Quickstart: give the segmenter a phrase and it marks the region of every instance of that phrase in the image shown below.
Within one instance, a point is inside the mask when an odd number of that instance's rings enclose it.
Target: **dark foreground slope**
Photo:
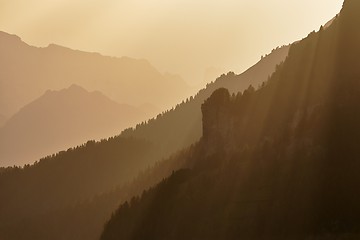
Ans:
[[[154,156],[149,143],[133,139],[118,139],[109,140],[106,144],[90,142],[83,146],[76,149],[61,153],[53,157],[51,162],[47,159],[33,166],[25,167],[26,171],[14,168],[0,171],[0,187],[2,191],[0,201],[0,232],[1,240],[28,239],[46,240],[51,239],[65,239],[69,240],[88,239],[98,239],[104,225],[113,211],[123,202],[139,194],[144,190],[157,183],[175,169],[179,169],[184,164],[179,157],[185,153],[180,152],[173,157],[139,173],[135,179],[127,183],[117,185],[116,187],[110,188],[109,183],[117,183],[122,182],[130,176],[137,175],[133,171],[133,165],[138,164],[141,159],[152,161]],[[104,156],[104,163],[96,163],[95,158],[100,155]],[[126,164],[128,168],[121,168],[119,162]],[[111,150],[115,145],[119,145],[117,151]]]
[[[328,29],[312,33],[305,39],[290,48],[289,58],[278,69],[266,85],[257,90],[251,88],[234,97],[225,89],[218,90],[202,105],[203,121],[203,137],[192,152],[187,157],[186,169],[179,170],[153,188],[143,193],[142,196],[122,205],[114,214],[104,229],[101,240],[124,239],[306,239],[359,239],[360,235],[360,166],[358,144],[360,137],[360,71],[358,59],[360,52],[360,2],[355,0],[347,0],[340,15]]]

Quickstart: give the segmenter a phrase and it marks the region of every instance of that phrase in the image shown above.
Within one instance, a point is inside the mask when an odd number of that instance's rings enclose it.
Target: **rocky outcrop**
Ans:
[[[227,138],[230,131],[229,106],[231,99],[230,93],[227,89],[223,88],[219,88],[213,92],[210,98],[209,98],[203,103],[201,108],[203,117],[202,116],[203,130],[203,137],[204,141],[209,142],[214,141],[218,142],[223,140]]]

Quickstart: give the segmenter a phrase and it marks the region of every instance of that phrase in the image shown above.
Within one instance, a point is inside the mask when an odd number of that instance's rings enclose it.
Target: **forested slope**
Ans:
[[[101,240],[121,239],[358,239],[360,226],[360,178],[358,172],[360,168],[358,145],[360,137],[360,71],[358,58],[360,54],[360,14],[360,3],[355,0],[346,0],[340,15],[329,28],[319,30],[291,47],[287,60],[279,66],[268,82],[258,90],[251,88],[233,97],[226,89],[219,89],[202,105],[203,123],[203,135],[200,141],[188,155],[184,169],[175,172],[161,183],[121,206],[108,222],[102,235]]]

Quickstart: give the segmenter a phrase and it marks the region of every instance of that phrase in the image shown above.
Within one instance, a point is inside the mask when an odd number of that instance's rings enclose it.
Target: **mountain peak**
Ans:
[[[44,96],[49,95],[59,94],[72,95],[80,95],[84,93],[89,93],[88,91],[79,85],[75,84],[72,84],[72,85],[67,88],[66,88],[59,90],[52,90],[48,89],[44,94]]]
[[[47,48],[54,49],[69,49],[69,48],[56,44],[52,43],[48,45]]]
[[[67,88],[62,89],[58,91],[55,91],[55,94],[57,94],[63,97],[64,98],[72,99],[73,98],[85,98],[90,97],[90,95],[91,93],[79,85],[75,84],[73,84]]]
[[[67,90],[72,91],[86,91],[87,92],[84,88],[79,85],[75,84],[72,84],[71,86],[67,88]]]

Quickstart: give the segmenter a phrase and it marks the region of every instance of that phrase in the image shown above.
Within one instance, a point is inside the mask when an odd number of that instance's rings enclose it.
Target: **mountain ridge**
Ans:
[[[2,237],[10,236],[7,239],[28,239],[29,235],[36,234],[34,238],[41,239],[56,238],[51,229],[63,229],[67,231],[74,223],[63,218],[55,220],[61,223],[61,227],[53,224],[32,213],[19,211],[18,219],[12,219],[13,213],[13,206],[8,203],[18,204],[16,209],[26,209],[26,204],[31,204],[33,209],[37,212],[47,212],[48,216],[56,209],[66,209],[67,214],[77,220],[77,224],[81,224],[84,228],[79,228],[76,234],[88,238],[90,233],[93,240],[98,238],[104,223],[100,221],[113,210],[109,206],[116,206],[120,200],[125,200],[133,195],[120,199],[105,197],[106,206],[102,200],[83,206],[77,205],[78,213],[58,202],[63,198],[62,195],[67,195],[66,203],[70,198],[72,204],[80,199],[85,200],[83,196],[90,198],[100,192],[105,193],[133,178],[141,171],[153,165],[157,169],[154,177],[151,171],[147,173],[149,180],[141,181],[130,188],[136,188],[138,192],[126,191],[130,194],[133,193],[138,194],[143,188],[147,188],[181,166],[172,159],[166,166],[161,160],[198,141],[201,135],[201,112],[200,107],[202,103],[215,89],[215,85],[209,84],[206,90],[201,90],[198,95],[185,100],[172,110],[165,112],[150,120],[138,125],[135,130],[128,130],[117,136],[98,142],[90,141],[79,148],[70,149],[42,159],[36,164],[22,168],[8,168],[0,170],[0,183],[2,191],[9,199],[4,199],[0,205],[7,206],[8,216],[7,225],[0,226],[4,229]],[[14,194],[13,189],[23,189],[25,185],[27,189],[47,189],[45,197],[39,193],[43,201],[51,203],[57,207],[45,211],[42,206],[38,206],[37,200],[30,199],[25,203],[11,198]],[[270,66],[268,72],[263,74],[264,78],[254,79],[258,82],[263,82],[275,69],[276,64],[280,63],[287,55],[288,46],[283,53],[272,59],[272,54],[262,59],[262,62],[267,61]],[[238,89],[248,87],[243,84],[241,75],[227,74],[216,81],[223,82],[239,82]],[[93,227],[91,232],[86,229],[89,222],[88,213],[83,209],[85,206],[93,215],[99,217],[90,222]],[[12,229],[23,225],[32,227],[24,232],[22,236],[15,237],[18,233]],[[62,178],[49,179],[48,175],[42,171],[61,173]],[[63,184],[72,180],[71,186],[80,186],[75,193]],[[77,168],[84,176],[80,179],[71,174]],[[117,191],[111,196],[124,196],[124,194]],[[100,169],[108,169],[108,174],[104,176]],[[134,144],[138,147],[136,153],[132,152]],[[33,183],[32,178],[39,179],[40,183]],[[131,167],[126,169],[124,165],[130,163]],[[26,193],[21,190],[16,194],[21,195]],[[68,239],[75,239],[73,235],[68,235]],[[38,226],[47,226],[48,223],[52,226],[43,228]],[[57,186],[55,190],[47,185]],[[155,164],[158,160],[162,163]],[[133,154],[137,156],[134,160]],[[58,196],[59,192],[64,194]],[[101,188],[97,185],[101,183]],[[93,190],[90,194],[89,189]],[[159,130],[158,126],[162,126]]]
[[[91,90],[99,90],[112,99],[135,106],[148,103],[165,109],[170,107],[192,91],[191,89],[181,77],[170,74],[162,74],[145,59],[135,59],[128,57],[121,58],[105,56],[98,53],[91,53],[64,47],[52,43],[47,47],[34,47],[24,42],[17,36],[1,32],[0,37],[0,61],[1,65],[0,80],[0,112],[8,117],[15,113],[22,106],[39,96],[48,89],[59,90],[75,83]],[[19,67],[23,71],[18,71]]]
[[[182,149],[189,147],[201,138],[201,105],[219,85],[230,85],[234,87],[233,92],[242,91],[248,87],[249,81],[256,86],[267,80],[268,76],[272,74],[278,64],[286,58],[290,46],[283,46],[259,61],[251,71],[256,72],[256,67],[263,72],[253,77],[249,74],[244,75],[231,72],[218,78],[215,82],[209,84],[195,96],[186,99],[171,110],[161,113],[156,117],[138,124],[136,128],[126,130],[119,135],[99,142],[89,141],[81,146],[57,153],[42,159],[37,163],[23,168],[13,167],[0,170],[0,185],[7,186],[2,191],[7,197],[0,205],[7,206],[4,216],[8,216],[8,222],[3,228],[9,239],[13,240],[17,232],[10,229],[22,226],[31,226],[15,239],[27,239],[29,234],[38,239],[56,238],[61,235],[53,233],[62,229],[66,231],[73,226],[73,222],[62,217],[55,219],[60,225],[49,223],[44,219],[44,215],[48,216],[57,209],[66,209],[67,216],[72,216],[81,227],[73,232],[80,236],[88,236],[87,223],[92,224],[91,238],[95,239],[100,232],[104,222],[100,222],[106,214],[110,215],[111,210],[108,206],[115,206],[118,202],[131,198],[132,194],[138,194],[142,189],[147,188],[183,165],[177,163],[177,159],[173,159],[164,164],[162,160],[172,155],[181,156],[185,154],[174,154]],[[143,181],[134,185],[138,192],[131,191],[126,197],[117,200],[106,197],[106,193],[132,179],[141,171],[153,166],[157,173],[153,176],[151,171],[145,174],[152,181]],[[53,207],[39,205],[34,195],[24,203],[14,198],[14,189],[19,189],[24,185],[26,189],[45,189],[46,195],[40,193],[35,194]],[[107,207],[100,199],[92,204],[76,205],[77,201],[85,201],[99,194],[104,197],[108,205]],[[14,204],[17,204],[18,219],[11,218]],[[44,213],[43,218],[26,210],[29,205],[36,212]],[[45,172],[53,172],[62,177],[50,178]],[[89,213],[99,217],[91,222],[87,217]],[[75,212],[64,203],[77,206]],[[72,174],[77,171],[82,173],[80,177]],[[19,190],[17,197],[26,192]],[[115,195],[124,195],[115,190]],[[77,239],[72,236],[68,235],[68,239]],[[34,177],[38,183],[31,181]],[[62,195],[67,195],[64,201]],[[82,208],[89,208],[88,212]],[[260,67],[264,64],[269,67]],[[65,184],[71,184],[70,188]],[[76,192],[73,188],[77,188]]]
[[[48,90],[40,97],[20,109],[20,111],[11,117],[0,129],[0,157],[2,166],[11,165],[19,165],[28,164],[45,156],[83,143],[90,139],[94,139],[99,140],[108,136],[121,132],[121,130],[137,122],[148,118],[153,114],[126,104],[120,104],[113,101],[98,91],[89,92],[78,85],[74,84],[67,88],[57,91]]]
[[[203,137],[186,156],[180,156],[187,162],[182,169],[174,172],[154,187],[120,206],[105,227],[101,240],[124,239],[265,239],[321,239],[358,239],[360,226],[359,187],[360,180],[358,172],[360,168],[358,146],[360,131],[358,124],[360,120],[360,73],[357,60],[360,52],[360,32],[358,27],[360,2],[355,0],[346,0],[340,15],[329,28],[310,33],[307,37],[293,45],[286,60],[280,64],[267,82],[257,89],[250,87],[243,92],[235,95],[223,88],[216,90],[202,106],[203,120]]]

